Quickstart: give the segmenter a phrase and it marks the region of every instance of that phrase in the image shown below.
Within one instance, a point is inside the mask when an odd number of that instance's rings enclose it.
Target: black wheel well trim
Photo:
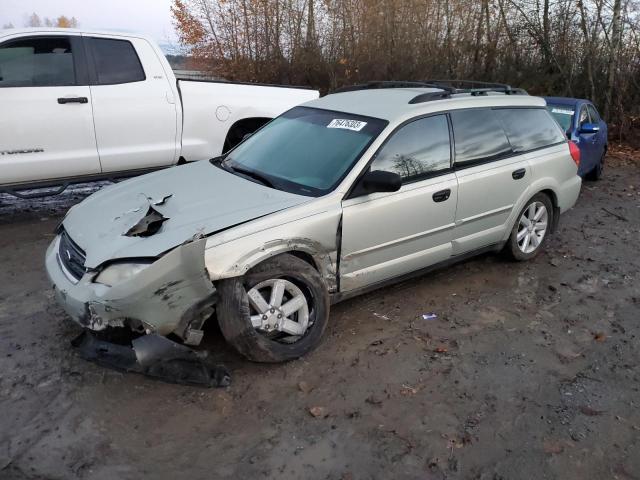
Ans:
[[[558,201],[556,193],[552,189],[548,188],[542,190],[538,193],[546,195],[550,199],[552,206],[553,210],[552,215],[551,230],[550,228],[551,233],[555,232],[557,228],[559,220],[560,214],[560,209],[558,205]]]
[[[268,117],[245,117],[234,122],[229,128],[225,137],[225,145],[228,143],[230,136],[234,131],[243,126],[247,125],[251,125],[253,128],[252,133],[256,131],[272,120],[272,118]]]

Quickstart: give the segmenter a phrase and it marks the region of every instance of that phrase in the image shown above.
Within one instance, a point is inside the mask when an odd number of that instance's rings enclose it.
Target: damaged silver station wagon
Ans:
[[[175,338],[180,346],[201,344],[204,322],[216,319],[226,340],[250,360],[265,362],[280,362],[300,357],[318,345],[329,318],[330,304],[399,279],[486,251],[506,250],[516,261],[534,258],[556,226],[561,213],[574,206],[582,182],[576,174],[579,154],[547,111],[544,100],[500,84],[464,89],[441,83],[382,82],[353,87],[294,108],[276,118],[224,156],[156,172],[104,188],[67,212],[46,255],[46,267],[60,303],[75,321],[92,332],[110,328],[133,330],[138,339],[151,336]]]

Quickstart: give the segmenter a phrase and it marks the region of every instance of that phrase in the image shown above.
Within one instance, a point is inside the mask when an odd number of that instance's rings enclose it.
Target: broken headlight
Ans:
[[[133,277],[143,270],[150,266],[152,262],[146,263],[114,263],[109,265],[100,272],[94,280],[94,282],[103,284],[109,286],[114,286]]]

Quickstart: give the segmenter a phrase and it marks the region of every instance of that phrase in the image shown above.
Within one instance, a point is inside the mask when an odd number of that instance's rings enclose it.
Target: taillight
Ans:
[[[570,154],[572,158],[576,165],[577,166],[579,167],[580,163],[580,150],[576,143],[572,141],[568,141],[569,146]]]

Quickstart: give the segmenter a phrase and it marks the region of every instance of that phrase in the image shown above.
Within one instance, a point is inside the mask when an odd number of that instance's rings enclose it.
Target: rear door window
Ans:
[[[415,120],[405,125],[395,132],[379,152],[371,165],[371,170],[383,170],[399,174],[402,178],[404,183],[412,182],[450,168],[451,164],[451,154],[448,122],[445,115],[438,115]]]
[[[496,111],[501,121],[514,152],[520,153],[564,142],[566,139],[557,124],[546,109],[514,108],[508,109],[497,109]]]
[[[0,87],[34,87],[67,86],[76,84],[73,56],[69,37],[59,36],[22,39],[8,42],[0,46]]]
[[[453,125],[455,149],[455,163],[459,166],[470,165],[498,159],[511,154],[512,150],[496,112],[490,109],[455,110],[450,113]]]
[[[90,38],[89,41],[93,55],[94,62],[97,79],[97,84],[102,85],[118,84],[144,81],[146,77],[144,71],[134,47],[129,41],[123,40],[96,38]]]

